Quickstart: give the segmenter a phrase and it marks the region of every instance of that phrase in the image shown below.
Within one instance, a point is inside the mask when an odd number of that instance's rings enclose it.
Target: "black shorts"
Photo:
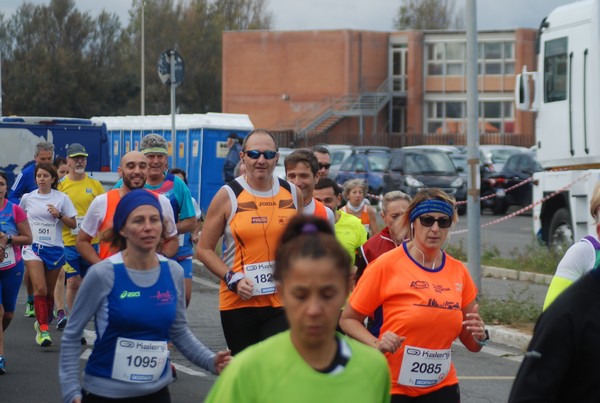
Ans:
[[[222,325],[224,334],[227,344],[233,355],[238,353],[248,346],[255,344],[289,328],[288,322],[283,308],[265,307],[249,307],[230,310],[225,310],[220,312]]]
[[[458,382],[457,384],[448,386],[422,396],[415,397],[411,397],[404,395],[392,395],[391,399],[391,403],[407,403],[411,402],[424,403],[460,403],[460,392]]]

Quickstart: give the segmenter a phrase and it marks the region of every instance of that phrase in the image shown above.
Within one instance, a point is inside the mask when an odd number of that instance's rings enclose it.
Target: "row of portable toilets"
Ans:
[[[198,202],[204,214],[214,195],[223,184],[222,169],[228,149],[226,143],[228,135],[233,132],[243,138],[254,128],[247,114],[238,114],[206,113],[208,114],[199,114],[175,115],[175,135],[173,136],[171,115],[134,116],[116,116],[94,117],[91,121],[102,122],[106,124],[108,135],[111,171],[116,171],[122,156],[132,150],[138,150],[142,137],[151,133],[161,134],[169,143],[169,168],[178,168],[186,171],[191,192]]]

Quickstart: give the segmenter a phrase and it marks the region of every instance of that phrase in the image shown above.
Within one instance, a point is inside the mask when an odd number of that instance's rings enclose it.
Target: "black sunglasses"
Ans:
[[[331,165],[332,164],[325,164],[319,163],[319,169],[329,169]]]
[[[427,227],[432,227],[437,221],[439,228],[443,229],[448,228],[452,225],[452,219],[447,217],[441,217],[437,219],[431,216],[421,216],[420,215],[419,220],[422,226]]]
[[[258,150],[249,150],[244,152],[250,159],[258,160],[262,154],[266,160],[270,160],[276,157],[277,153],[276,151],[267,150],[262,152]]]

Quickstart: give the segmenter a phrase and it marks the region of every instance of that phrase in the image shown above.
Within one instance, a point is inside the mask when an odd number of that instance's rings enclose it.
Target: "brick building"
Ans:
[[[428,143],[447,143],[464,144],[466,139],[466,36],[464,31],[425,31],[383,32],[344,30],[325,31],[259,31],[227,32],[223,33],[223,71],[222,110],[226,113],[247,113],[255,126],[285,134],[282,145],[309,145],[317,142],[388,145],[393,146]],[[531,72],[536,69],[535,48],[536,31],[531,29],[481,31],[478,35],[478,78],[481,143],[497,142],[533,145],[534,115],[514,110],[514,77],[525,64]]]

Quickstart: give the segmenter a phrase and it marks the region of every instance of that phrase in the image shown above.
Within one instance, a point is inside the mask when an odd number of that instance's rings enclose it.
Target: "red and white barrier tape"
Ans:
[[[536,206],[565,191],[574,185],[574,184],[590,175],[592,173],[587,173],[569,184],[545,197],[538,201],[520,209],[503,217],[496,219],[481,225],[480,228],[489,226],[505,221],[533,208]],[[451,232],[452,235],[454,235],[468,232],[468,229],[464,229],[460,230]]]

